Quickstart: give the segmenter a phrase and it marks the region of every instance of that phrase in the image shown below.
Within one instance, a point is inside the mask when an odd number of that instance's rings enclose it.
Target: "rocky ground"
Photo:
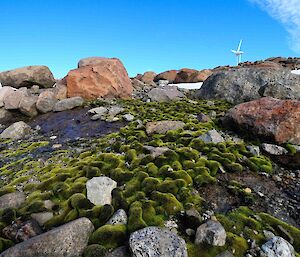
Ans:
[[[8,101],[0,96],[5,114],[0,119],[0,226],[0,256],[34,256],[105,257],[143,256],[147,257],[266,256],[300,256],[300,170],[299,159],[300,151],[299,114],[300,102],[296,100],[278,100],[290,98],[291,90],[297,94],[300,83],[282,64],[297,66],[297,59],[286,60],[274,59],[275,70],[269,63],[249,64],[230,71],[197,71],[188,69],[167,72],[163,74],[146,73],[133,79],[131,90],[135,99],[118,99],[122,94],[126,95],[130,90],[120,89],[114,100],[103,97],[96,99],[86,99],[84,87],[80,89],[83,94],[62,97],[53,89],[42,89],[35,103],[36,115],[23,115],[19,104],[24,97],[36,97],[31,84],[20,99],[17,108],[9,109]],[[90,71],[93,77],[103,73],[103,58],[98,64],[94,60],[82,59],[78,69],[71,71],[71,84],[77,91],[81,75],[87,79]],[[196,92],[180,90],[166,86],[167,82],[160,79],[170,79],[171,83],[204,81],[204,88]],[[285,87],[277,91],[276,100],[271,93],[262,98],[255,90],[260,91],[261,83],[284,80]],[[267,79],[256,79],[249,90],[242,81],[250,80],[252,73]],[[120,86],[128,82],[127,78],[112,81]],[[124,70],[118,68],[114,75],[123,77]],[[121,65],[118,61],[113,60],[109,67]],[[237,76],[241,81],[230,82],[228,76],[233,79]],[[223,98],[219,96],[222,88],[226,91]],[[112,94],[113,90],[109,92],[102,89],[101,93]],[[256,71],[265,65],[268,70]],[[60,89],[71,86],[67,82]]]

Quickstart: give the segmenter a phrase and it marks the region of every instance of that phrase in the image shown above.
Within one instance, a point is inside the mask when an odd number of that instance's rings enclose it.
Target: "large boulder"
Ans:
[[[6,99],[7,95],[14,93],[16,90],[16,89],[11,87],[5,86],[7,87],[1,87],[0,90],[0,107],[3,107],[4,105],[4,100]]]
[[[64,225],[51,230],[45,233],[31,238],[8,249],[1,254],[0,253],[0,257],[58,257],[73,257],[82,256],[85,247],[87,246],[89,237],[94,229],[93,225],[89,219],[85,218],[80,218]]]
[[[149,97],[151,101],[160,102],[178,101],[179,100],[185,97],[185,96],[181,91],[180,92],[176,86],[163,86],[165,87],[160,87],[154,88],[148,93],[148,97]]]
[[[26,89],[25,91],[23,87],[22,89],[20,89],[7,93],[5,99],[3,100],[5,109],[10,110],[18,109],[19,107],[19,105],[23,97],[25,97],[27,94]]]
[[[79,68],[70,71],[67,76],[67,93],[68,97],[80,96],[86,99],[109,98],[130,98],[132,94],[132,85],[125,68],[120,60],[115,58],[110,59],[108,58],[102,58],[92,58],[84,59],[79,62]]]
[[[174,82],[175,83],[187,83],[191,82],[192,78],[195,77],[198,72],[198,71],[193,69],[184,68],[180,70],[179,70],[176,75]]]
[[[147,227],[137,231],[131,234],[129,240],[129,244],[133,257],[188,257],[187,250],[185,241],[175,233],[168,230],[169,229],[164,229],[157,227]]]
[[[274,141],[279,144],[285,143],[300,144],[300,101],[290,100],[281,100],[269,97],[265,97],[260,99],[238,105],[229,110],[225,115],[222,122],[226,128],[250,132],[252,135],[261,137],[263,139]]]
[[[24,137],[29,134],[32,131],[30,126],[25,123],[26,122],[20,121],[13,124],[7,128],[0,134],[0,138],[15,139],[20,139]]]
[[[223,70],[215,73],[205,80],[201,88],[197,91],[195,95],[197,98],[210,99],[222,99],[235,104],[261,98],[261,97],[268,96],[283,99],[300,99],[300,76],[291,73],[289,69],[281,68],[242,68],[238,69]]]
[[[272,238],[263,245],[262,244],[260,255],[262,257],[295,257],[295,251],[292,245],[284,239],[281,237],[276,236]]]
[[[171,83],[173,83],[175,81],[177,74],[178,71],[176,70],[168,70],[170,71],[166,71],[161,73],[157,75],[156,76],[154,79],[155,82],[158,82],[160,80],[166,80],[170,82]]]
[[[15,88],[26,87],[30,87],[33,85],[38,85],[45,88],[51,87],[54,85],[55,81],[53,75],[47,66],[25,66],[27,67],[18,68],[13,70],[5,71],[0,73],[0,81],[3,87],[4,86],[10,86]]]

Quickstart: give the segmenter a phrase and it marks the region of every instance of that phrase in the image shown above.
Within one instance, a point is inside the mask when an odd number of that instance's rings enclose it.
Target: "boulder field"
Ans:
[[[300,169],[300,150],[298,78],[289,71],[297,66],[297,59],[277,59],[256,63],[241,64],[238,68],[224,67],[201,72],[193,69],[184,69],[164,74],[148,72],[129,79],[125,68],[118,59],[93,57],[80,60],[77,69],[71,70],[64,79],[56,81],[50,88],[41,84],[21,85],[11,84],[0,87],[0,199],[0,257],[29,257],[33,256],[62,257],[278,257],[300,257],[300,211],[299,207]],[[207,97],[199,96],[198,90],[182,90],[168,84],[167,78],[173,83],[199,80],[203,80]]]

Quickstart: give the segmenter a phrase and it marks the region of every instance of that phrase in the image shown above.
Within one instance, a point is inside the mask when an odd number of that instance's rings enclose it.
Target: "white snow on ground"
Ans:
[[[198,82],[200,83],[184,83],[172,84],[168,84],[168,86],[177,86],[178,88],[187,89],[200,89],[203,84],[203,82]]]
[[[300,70],[292,70],[291,73],[293,74],[300,75]]]

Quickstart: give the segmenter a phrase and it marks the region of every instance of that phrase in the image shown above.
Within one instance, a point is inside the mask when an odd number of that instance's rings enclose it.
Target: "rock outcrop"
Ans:
[[[269,97],[265,97],[260,99],[238,105],[229,110],[223,118],[223,122],[224,126],[230,129],[243,130],[256,136],[273,141],[280,144],[285,143],[300,144],[300,102],[293,100],[281,100]]]
[[[0,73],[0,81],[3,87],[6,86],[10,86],[15,88],[26,87],[30,87],[34,85],[38,85],[45,88],[51,87],[55,84],[55,80],[52,73],[51,72],[48,67],[44,66],[25,66],[27,67],[18,68],[13,70],[5,71]]]
[[[130,98],[132,93],[132,85],[126,70],[120,60],[115,58],[111,59],[107,58],[102,58],[90,58],[84,59],[79,62],[78,69],[71,70],[68,74],[66,78],[68,91],[67,93],[68,97],[80,96],[85,99],[108,98]]]

